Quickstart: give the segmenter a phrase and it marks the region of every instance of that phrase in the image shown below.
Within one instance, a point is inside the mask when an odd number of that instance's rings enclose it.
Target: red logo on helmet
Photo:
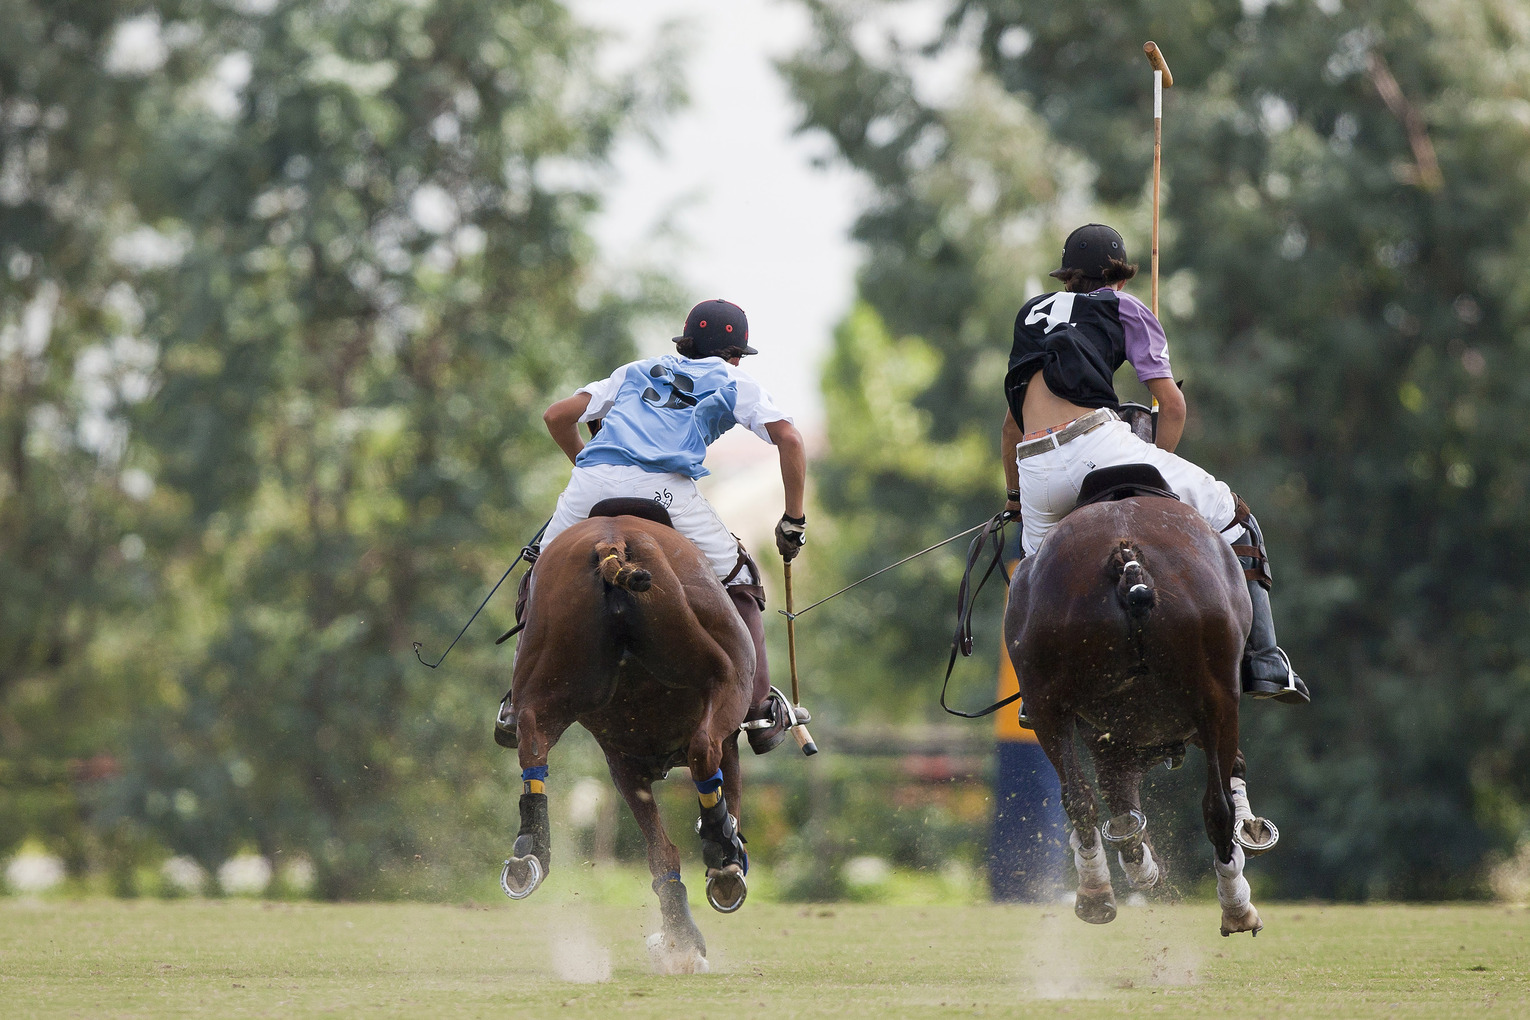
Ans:
[[[732,333],[734,327],[730,324],[725,324],[725,331]]]
[[[707,325],[707,321],[703,319],[704,320],[699,320],[698,325],[699,328],[705,328]]]

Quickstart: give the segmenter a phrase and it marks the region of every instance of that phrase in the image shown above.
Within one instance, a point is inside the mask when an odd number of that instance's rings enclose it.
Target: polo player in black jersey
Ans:
[[[1023,552],[1034,554],[1053,525],[1075,505],[1084,476],[1094,469],[1141,462],[1157,468],[1173,491],[1207,520],[1231,545],[1249,547],[1257,554],[1242,557],[1255,614],[1242,661],[1243,693],[1297,704],[1310,701],[1309,691],[1276,642],[1268,591],[1270,577],[1262,534],[1247,506],[1221,481],[1173,452],[1182,434],[1187,410],[1183,396],[1173,381],[1163,328],[1151,310],[1122,289],[1138,268],[1128,262],[1121,235],[1106,225],[1090,224],[1072,231],[1065,243],[1061,267],[1049,275],[1062,280],[1065,290],[1036,296],[1025,303],[1017,317],[1005,388],[1008,407],[1002,431],[1008,510],[1021,512]],[[1119,405],[1113,382],[1115,370],[1128,360],[1159,406],[1155,443],[1144,443],[1115,412]]]

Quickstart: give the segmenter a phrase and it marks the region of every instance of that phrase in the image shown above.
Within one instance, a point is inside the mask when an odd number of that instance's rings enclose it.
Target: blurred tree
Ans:
[[[150,17],[141,3],[0,1],[0,248],[0,577],[0,856],[31,832],[79,866],[91,850],[78,793],[80,782],[109,776],[115,764],[99,753],[136,692],[99,683],[91,642],[119,616],[132,614],[143,576],[144,540],[132,530],[150,485],[130,459],[122,412],[150,394],[154,349],[140,337],[143,313],[126,264],[136,249],[128,181],[150,154],[150,128],[171,105],[178,90],[203,70],[203,52],[185,20],[202,5],[167,1]]]
[[[0,49],[0,196],[1,380],[0,563],[8,571],[0,632],[0,845],[67,825],[80,781],[88,784],[97,831],[113,838],[117,888],[133,888],[135,854],[189,853],[211,868],[242,847],[313,861],[322,896],[389,895],[417,887],[486,828],[508,837],[514,764],[488,740],[488,719],[508,677],[508,653],[481,640],[434,674],[412,661],[410,639],[425,638],[436,654],[549,510],[563,469],[538,420],[549,396],[629,355],[632,316],[676,303],[663,278],[600,279],[586,229],[613,139],[644,126],[682,98],[663,52],[638,76],[608,79],[594,70],[596,39],[553,0],[367,0],[341,5],[270,0],[36,4],[17,1]]]
[[[1268,865],[1286,895],[1441,897],[1480,889],[1483,860],[1530,835],[1530,658],[1520,622],[1528,608],[1519,564],[1530,552],[1526,515],[1527,286],[1521,278],[1530,196],[1523,117],[1530,80],[1516,55],[1529,42],[1522,4],[1394,1],[1173,4],[1149,0],[1059,6],[1018,0],[956,0],[933,51],[969,54],[1047,126],[1042,135],[1089,161],[1099,202],[1135,204],[1123,227],[1143,253],[1142,205],[1151,151],[1151,76],[1139,48],[1147,37],[1161,42],[1177,78],[1166,98],[1163,309],[1177,368],[1189,375],[1193,424],[1182,451],[1230,482],[1260,512],[1272,545],[1283,639],[1317,692],[1311,709],[1250,707],[1244,725],[1262,811],[1304,823]],[[855,48],[871,35],[838,5],[815,5],[820,39],[788,69],[808,115],[879,188],[862,227],[929,214],[907,182],[919,171],[892,172],[865,130],[883,115],[918,124],[952,114],[883,89],[826,90],[814,63],[869,81],[893,79],[916,55],[890,47],[874,62]],[[946,360],[974,367],[978,350],[1007,351],[1009,323],[1000,318],[972,338],[906,325],[897,318],[912,302],[878,291],[877,280],[922,250],[909,230],[884,251],[872,244],[861,293],[899,332],[918,333]],[[991,414],[937,383],[909,401],[945,408],[947,436]],[[977,277],[959,264],[938,293],[966,304]],[[894,479],[861,475],[873,506],[895,503]],[[864,519],[841,502],[839,528],[860,528]],[[934,318],[939,300],[913,304]]]
[[[245,843],[267,854],[311,857],[323,896],[389,895],[408,888],[414,862],[439,863],[464,832],[505,827],[514,792],[496,766],[513,765],[488,739],[488,721],[508,674],[508,654],[460,649],[450,669],[432,673],[412,661],[410,638],[427,637],[435,654],[549,509],[560,471],[539,422],[550,391],[598,373],[630,352],[627,318],[657,294],[650,286],[623,297],[591,276],[592,246],[584,233],[604,157],[615,137],[677,98],[667,79],[604,81],[592,69],[594,39],[555,2],[369,0],[350,4],[244,4],[216,25],[221,53],[213,74],[157,131],[160,161],[135,179],[139,207],[162,236],[184,239],[184,254],[155,275],[147,328],[162,342],[159,395],[133,421],[153,478],[179,500],[185,517],[156,539],[164,579],[159,704],[143,720],[127,779],[116,787],[113,810],[139,818],[176,848],[213,864]]]

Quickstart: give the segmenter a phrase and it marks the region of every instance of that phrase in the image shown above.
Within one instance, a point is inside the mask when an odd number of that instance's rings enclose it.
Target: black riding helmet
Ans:
[[[1048,274],[1055,277],[1061,277],[1073,271],[1081,271],[1085,277],[1103,279],[1113,259],[1127,264],[1128,260],[1122,236],[1111,227],[1101,224],[1087,224],[1074,230],[1066,239],[1060,268]]]
[[[672,338],[676,344],[690,339],[694,352],[691,356],[698,359],[718,355],[731,350],[744,355],[759,354],[757,350],[748,345],[748,322],[744,311],[737,305],[722,299],[714,299],[701,302],[694,306],[687,317],[682,335]]]

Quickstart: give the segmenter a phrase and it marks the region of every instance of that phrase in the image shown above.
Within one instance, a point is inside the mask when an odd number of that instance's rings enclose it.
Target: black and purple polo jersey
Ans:
[[[1026,386],[1039,369],[1049,390],[1063,399],[1083,407],[1117,407],[1119,403],[1113,384],[1114,371],[1126,360],[1132,364],[1140,381],[1172,377],[1162,326],[1147,306],[1129,294],[1105,287],[1086,294],[1063,291],[1041,295],[1026,302],[1017,316],[1005,390],[1014,420],[1023,425],[1021,412]]]

